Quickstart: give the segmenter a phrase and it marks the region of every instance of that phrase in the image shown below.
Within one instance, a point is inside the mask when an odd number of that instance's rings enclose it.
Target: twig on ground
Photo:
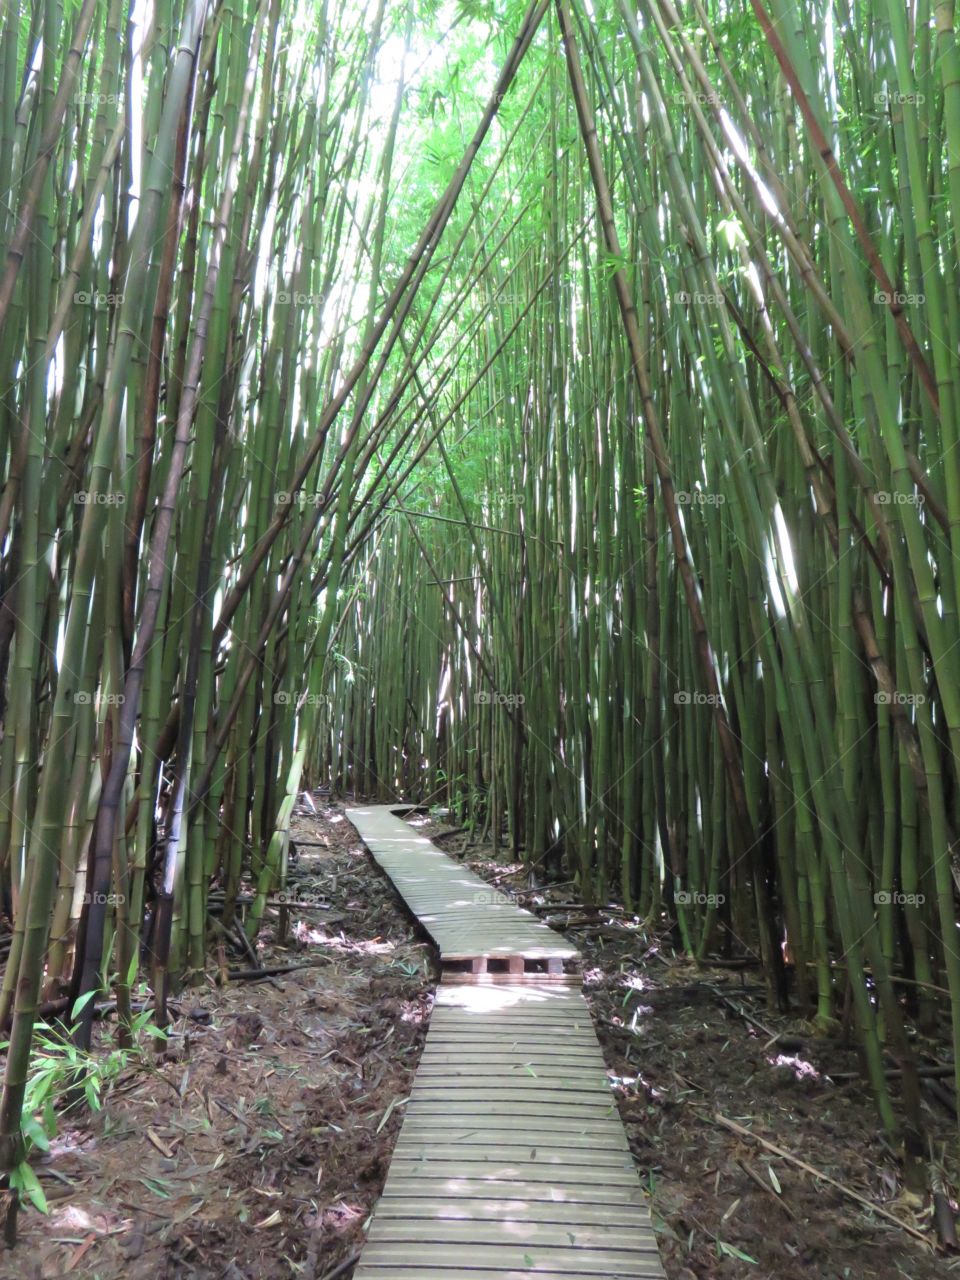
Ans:
[[[788,1214],[792,1219],[796,1219],[795,1212],[782,1195],[778,1195],[772,1186],[764,1181],[761,1175],[751,1166],[746,1161],[737,1159],[737,1164],[756,1184],[760,1189],[771,1196]]]
[[[360,1258],[360,1251],[358,1250],[330,1271],[324,1273],[320,1280],[335,1280],[346,1272]]]
[[[228,978],[232,981],[265,979],[277,975],[318,966],[331,962],[331,957],[317,957],[313,960],[301,963],[243,970],[228,970]]]
[[[823,1171],[818,1169],[786,1149],[761,1137],[743,1126],[719,1113],[713,1113],[710,1117],[713,1123],[757,1144],[816,1178],[830,1185],[871,1212],[887,1220],[929,1247],[931,1242],[927,1234],[916,1228]]]

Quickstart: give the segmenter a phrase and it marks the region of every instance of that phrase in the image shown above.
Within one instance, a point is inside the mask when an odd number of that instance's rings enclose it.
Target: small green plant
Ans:
[[[10,1174],[9,1185],[44,1214],[48,1212],[47,1199],[29,1160],[34,1151],[47,1152],[57,1132],[58,1115],[65,1115],[85,1102],[92,1111],[101,1111],[108,1087],[128,1068],[132,1060],[140,1060],[139,1040],[146,1032],[153,1038],[166,1039],[168,1033],[154,1024],[152,1010],[144,1009],[133,1017],[130,1028],[134,1044],[131,1048],[115,1047],[106,1053],[94,1054],[75,1045],[67,1031],[44,1022],[37,1022],[31,1074],[27,1082],[21,1125],[23,1157]],[[75,1020],[97,992],[91,990],[76,1001],[71,1012],[71,1022]],[[10,1042],[3,1042],[0,1051],[6,1051]]]

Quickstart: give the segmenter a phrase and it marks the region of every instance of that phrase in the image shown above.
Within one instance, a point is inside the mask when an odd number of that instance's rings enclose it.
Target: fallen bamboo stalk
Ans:
[[[311,961],[301,963],[242,970],[228,970],[227,976],[232,981],[255,980],[263,979],[299,970],[322,966],[322,964],[330,962],[330,957],[318,957]]]
[[[780,1146],[761,1137],[743,1126],[719,1113],[713,1113],[710,1118],[715,1124],[757,1144],[816,1178],[827,1183],[848,1197],[930,1247],[930,1241],[926,1234],[860,1194],[853,1189]]]
[[[933,1066],[918,1066],[917,1071],[918,1078],[935,1079],[953,1077],[955,1069],[952,1063]],[[861,1072],[848,1071],[839,1073],[827,1072],[831,1080],[835,1082],[847,1082],[863,1078]],[[887,1078],[899,1078],[902,1074],[902,1068],[889,1068],[884,1073]]]

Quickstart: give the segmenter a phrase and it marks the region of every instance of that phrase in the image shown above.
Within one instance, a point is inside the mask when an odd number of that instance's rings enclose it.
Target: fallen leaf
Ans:
[[[67,1261],[64,1268],[65,1272],[71,1271],[93,1245],[98,1237],[92,1232],[85,1240],[73,1253]]]

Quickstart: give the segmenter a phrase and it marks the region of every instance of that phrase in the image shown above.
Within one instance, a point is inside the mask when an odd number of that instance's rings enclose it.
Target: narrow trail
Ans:
[[[362,840],[439,947],[443,975],[425,1046],[385,1185],[354,1280],[411,1280],[415,1276],[443,1276],[445,1280],[561,1280],[572,1275],[584,1280],[664,1276],[651,1219],[607,1080],[600,1047],[581,991],[576,948],[419,836],[387,805],[347,810]]]

